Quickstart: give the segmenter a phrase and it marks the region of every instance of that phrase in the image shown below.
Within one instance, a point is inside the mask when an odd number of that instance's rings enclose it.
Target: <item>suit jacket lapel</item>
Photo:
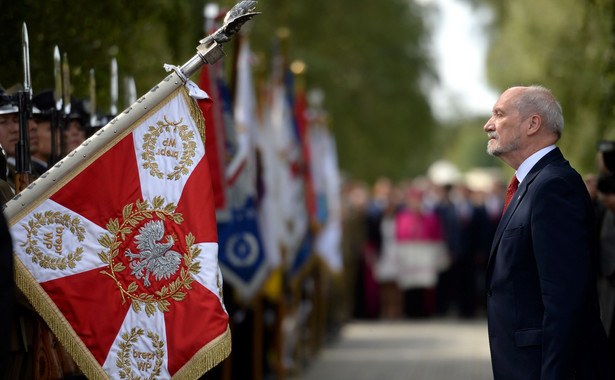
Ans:
[[[559,148],[555,148],[537,162],[524,179],[517,190],[508,207],[502,217],[495,232],[489,257],[487,266],[488,270],[488,274],[501,239],[502,235],[512,216],[520,204],[532,183],[540,171],[545,167],[551,163],[558,160],[565,160]]]

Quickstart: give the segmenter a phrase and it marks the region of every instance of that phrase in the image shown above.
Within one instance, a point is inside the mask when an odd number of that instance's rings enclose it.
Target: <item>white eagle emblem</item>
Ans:
[[[148,277],[152,274],[157,281],[163,278],[168,279],[178,270],[181,263],[182,254],[169,249],[175,244],[173,237],[169,235],[166,243],[157,243],[164,238],[165,229],[162,221],[158,220],[149,222],[139,229],[139,233],[136,237],[135,243],[139,252],[135,254],[128,249],[125,254],[131,261],[130,266],[133,270],[130,275],[135,275],[137,279],[144,278],[144,285],[148,288],[151,284]]]

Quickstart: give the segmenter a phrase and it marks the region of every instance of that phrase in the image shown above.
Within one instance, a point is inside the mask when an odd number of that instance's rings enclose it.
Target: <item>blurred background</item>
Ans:
[[[485,153],[485,140],[481,129],[499,92],[512,85],[539,83],[552,90],[561,103],[565,112],[566,128],[561,144],[574,166],[584,173],[593,170],[596,140],[613,136],[613,99],[615,95],[614,4],[607,0],[521,0],[513,2],[493,0],[384,0],[380,1],[340,0],[334,2],[323,0],[302,1],[268,0],[259,2],[258,9],[263,14],[249,26],[253,51],[258,55],[260,75],[267,75],[272,51],[283,44],[290,60],[305,61],[307,84],[323,89],[338,144],[341,169],[353,177],[372,181],[382,174],[397,179],[422,173],[437,158],[448,158],[464,170],[476,166],[498,165]],[[30,34],[32,78],[35,91],[53,87],[53,47],[58,44],[61,52],[67,52],[71,65],[73,94],[77,97],[87,97],[88,70],[95,69],[100,108],[108,107],[110,59],[116,56],[121,76],[134,76],[139,94],[145,93],[163,77],[162,63],[180,64],[192,56],[197,42],[203,35],[203,1],[191,0],[172,2],[161,0],[135,1],[105,0],[91,3],[55,0],[44,1],[25,0],[3,4],[0,53],[2,64],[0,82],[6,89],[22,79],[20,31],[22,22],[26,21]],[[220,1],[221,6],[232,7],[232,1]]]
[[[267,119],[277,81],[282,81],[297,103],[314,89],[308,109],[326,112],[326,116],[303,120],[326,127],[336,148],[327,151],[337,179],[319,190],[336,192],[328,201],[324,216],[307,203],[302,215],[284,214],[287,235],[297,233],[299,218],[305,222],[299,236],[279,236],[278,261],[257,274],[245,293],[225,266],[225,303],[231,318],[233,349],[231,357],[204,376],[210,379],[282,378],[301,375],[308,364],[351,323],[358,321],[420,321],[418,330],[402,330],[419,336],[433,326],[423,324],[435,317],[462,321],[473,338],[458,345],[461,353],[472,343],[483,348],[477,356],[479,371],[460,375],[459,367],[431,366],[429,371],[446,368],[445,378],[490,378],[486,340],[474,341],[477,334],[486,338],[482,295],[483,269],[492,234],[500,215],[502,192],[513,171],[486,153],[487,139],[483,128],[500,93],[510,86],[540,84],[550,89],[563,107],[566,125],[559,147],[583,177],[596,172],[597,141],[615,139],[615,2],[608,0],[308,0],[260,0],[256,10],[263,13],[244,26],[241,37],[250,42],[251,67],[261,121]],[[227,0],[209,4],[201,0],[102,0],[91,2],[60,0],[3,2],[0,14],[0,84],[5,90],[16,89],[23,80],[21,29],[25,21],[29,32],[31,72],[34,94],[54,87],[53,47],[68,55],[72,97],[87,100],[90,95],[90,72],[95,72],[96,113],[111,115],[111,61],[117,61],[119,77],[119,112],[134,101],[127,85],[133,79],[140,97],[167,76],[162,64],[181,65],[194,55],[197,42],[219,25],[220,18],[235,2]],[[239,38],[224,46],[227,56],[215,70],[216,81],[235,91],[237,85]],[[412,278],[397,271],[411,270],[416,263],[401,257],[414,257],[417,239],[421,251],[440,259],[430,264],[430,277]],[[350,330],[364,345],[371,337],[374,326],[353,324]],[[437,353],[450,347],[450,325],[446,322],[431,335],[443,334]],[[414,225],[418,214],[420,234],[391,236],[391,224],[400,231]],[[228,227],[228,216],[218,209],[219,232]],[[387,243],[396,244],[396,264],[391,265]],[[370,377],[355,366],[355,373],[346,377],[356,380]],[[401,365],[425,365],[420,358],[414,361],[402,357]],[[221,92],[220,104],[228,109],[233,101]],[[413,335],[403,344],[414,345],[419,338]],[[394,338],[401,330],[388,331],[383,332]],[[412,378],[437,378],[433,373]],[[306,168],[291,167],[293,174]],[[202,72],[191,78],[198,83]]]

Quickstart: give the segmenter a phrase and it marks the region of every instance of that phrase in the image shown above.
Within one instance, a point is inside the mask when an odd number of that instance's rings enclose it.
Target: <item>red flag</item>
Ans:
[[[316,202],[311,171],[311,156],[308,130],[307,111],[307,103],[305,89],[300,86],[296,86],[299,87],[295,95],[294,104],[294,113],[298,136],[301,147],[301,173],[303,176],[305,189],[306,205],[307,211],[311,221],[317,221],[316,212]]]
[[[197,377],[218,363],[231,352],[227,313],[222,302],[222,278],[217,262],[217,230],[208,161],[205,155],[203,121],[197,105],[183,86],[172,91],[158,90],[145,96],[140,108],[148,110],[139,115],[135,105],[105,127],[30,187],[8,203],[6,209],[15,250],[17,284],[63,344],[88,378],[174,378]],[[145,104],[149,98],[160,99],[158,104]]]

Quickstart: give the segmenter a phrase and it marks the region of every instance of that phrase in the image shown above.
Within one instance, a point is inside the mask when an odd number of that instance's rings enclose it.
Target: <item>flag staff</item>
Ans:
[[[135,122],[145,115],[170,94],[185,83],[190,76],[207,63],[212,64],[216,62],[225,55],[221,45],[231,40],[232,35],[238,32],[243,24],[259,13],[253,11],[258,1],[245,0],[236,4],[225,16],[223,25],[217,30],[200,41],[195,55],[183,65],[178,68],[128,108],[118,115],[70,154],[59,162],[36,181],[29,186],[27,190],[17,195],[7,203],[4,211],[8,220],[25,213],[32,207],[37,207],[34,203],[45,194],[50,195],[54,190],[54,185],[67,182],[75,176],[75,170],[94,156],[105,150],[117,138],[126,134],[126,130]]]

